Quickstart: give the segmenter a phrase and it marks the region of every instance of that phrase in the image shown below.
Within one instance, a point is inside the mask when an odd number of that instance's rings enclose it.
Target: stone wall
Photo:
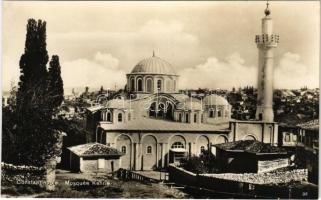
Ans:
[[[285,159],[266,160],[262,161],[258,161],[258,173],[262,173],[267,172],[281,168],[282,168],[286,167],[290,165],[290,162],[288,158],[283,158]]]
[[[257,173],[252,173],[236,174],[232,173],[216,174],[201,174],[200,176],[212,177],[215,178],[229,180],[248,183],[257,184],[274,184],[287,183],[293,181],[307,181],[308,173],[306,169],[297,169],[295,170],[288,171],[282,172],[272,172],[256,174]]]
[[[4,185],[10,184],[17,185],[15,184],[28,185],[30,184],[33,185],[45,186],[45,178],[46,170],[44,167],[24,166],[18,166],[10,164],[2,163],[1,164],[1,184]]]

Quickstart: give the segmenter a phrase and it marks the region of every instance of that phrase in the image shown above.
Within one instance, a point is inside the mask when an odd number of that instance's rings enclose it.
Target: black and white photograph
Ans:
[[[320,1],[120,1],[22,1],[3,0],[2,7],[1,82],[2,86],[1,139],[1,198],[49,198],[160,199],[319,199],[319,125]]]

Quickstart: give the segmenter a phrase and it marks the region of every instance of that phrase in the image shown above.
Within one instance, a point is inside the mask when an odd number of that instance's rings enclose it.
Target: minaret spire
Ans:
[[[271,13],[269,9],[269,1],[267,0],[265,12],[265,15],[266,17],[270,15]]]

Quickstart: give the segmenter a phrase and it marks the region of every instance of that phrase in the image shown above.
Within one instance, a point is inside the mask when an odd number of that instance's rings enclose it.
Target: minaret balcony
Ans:
[[[260,35],[256,35],[255,40],[256,44],[260,46],[275,47],[276,47],[279,42],[279,35],[273,34],[264,34]]]

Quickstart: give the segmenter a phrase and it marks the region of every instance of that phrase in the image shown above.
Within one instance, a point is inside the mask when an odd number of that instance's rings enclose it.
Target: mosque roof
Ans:
[[[79,156],[120,156],[122,155],[117,149],[107,146],[103,144],[97,143],[86,143],[88,144],[83,144],[75,146],[69,147],[68,148],[69,150]]]
[[[218,95],[213,94],[211,95],[206,96],[203,100],[203,104],[206,105],[230,105],[227,100],[223,97]]]
[[[152,57],[141,60],[133,69],[131,72],[131,74],[158,74],[173,75],[177,75],[174,69],[170,63],[154,55]]]
[[[100,122],[100,127],[105,130],[114,131],[153,131],[168,132],[166,131],[173,132],[171,131],[180,132],[196,132],[200,131],[207,132],[213,132],[217,131],[222,132],[229,132],[229,124],[227,123],[209,124],[197,124],[183,123],[164,120],[147,118],[143,118],[141,119],[140,119],[129,121],[125,123],[116,123],[112,124],[108,123]]]

